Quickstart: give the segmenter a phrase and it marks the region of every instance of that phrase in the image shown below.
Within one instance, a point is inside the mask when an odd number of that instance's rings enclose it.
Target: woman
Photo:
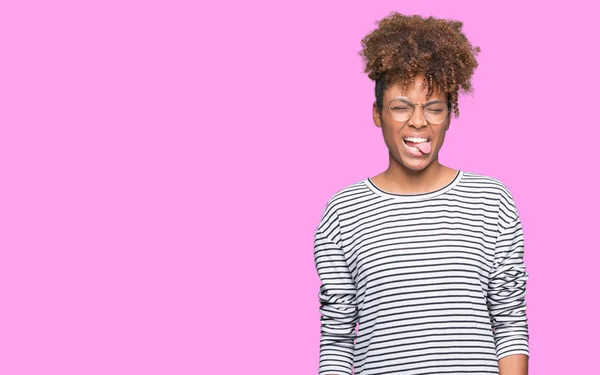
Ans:
[[[518,212],[510,192],[502,182],[495,178],[442,165],[437,158],[453,115],[458,116],[458,90],[469,91],[479,48],[472,46],[462,32],[462,22],[392,13],[378,23],[378,28],[363,38],[361,55],[365,61],[365,71],[375,83],[374,123],[381,128],[389,154],[389,167],[382,173],[347,186],[329,198],[315,233],[314,252],[316,268],[322,284],[320,290],[321,334],[319,374],[351,374],[353,367],[356,375],[387,374],[498,374],[527,375],[529,339],[525,297],[528,276],[523,259],[523,234]]]

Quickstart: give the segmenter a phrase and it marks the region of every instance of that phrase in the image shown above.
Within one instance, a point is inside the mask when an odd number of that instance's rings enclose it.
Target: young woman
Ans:
[[[497,178],[451,168],[440,163],[438,155],[450,125],[452,113],[458,117],[458,90],[471,91],[470,79],[477,64],[478,47],[473,47],[462,32],[462,22],[392,13],[378,23],[378,28],[363,38],[361,55],[366,63],[365,71],[375,82],[374,122],[382,131],[389,154],[389,167],[381,173],[352,184],[335,193],[328,201],[314,236],[314,256],[317,272],[322,283],[320,290],[321,333],[319,374],[347,374],[366,375],[482,374],[527,375],[529,340],[525,298],[528,275],[523,260],[523,234],[518,212],[509,189]]]

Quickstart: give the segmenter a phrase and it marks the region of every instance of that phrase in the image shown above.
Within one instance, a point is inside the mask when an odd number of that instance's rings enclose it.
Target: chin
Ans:
[[[420,171],[426,169],[429,165],[431,163],[402,163],[403,166],[407,169],[414,171]]]
[[[417,159],[413,158],[406,158],[408,159],[402,158],[400,160],[400,164],[405,168],[414,171],[420,171],[425,169],[431,164],[432,160],[429,156],[426,158]]]

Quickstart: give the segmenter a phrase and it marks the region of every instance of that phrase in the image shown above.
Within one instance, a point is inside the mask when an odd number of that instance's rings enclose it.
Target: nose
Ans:
[[[422,127],[426,125],[426,121],[424,117],[423,107],[420,105],[415,105],[413,112],[409,120],[409,125],[416,127],[417,129]]]

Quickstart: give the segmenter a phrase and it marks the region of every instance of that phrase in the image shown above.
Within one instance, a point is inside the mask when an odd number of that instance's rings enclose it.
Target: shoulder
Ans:
[[[463,177],[462,182],[464,184],[477,189],[491,192],[495,192],[507,194],[510,194],[510,191],[505,183],[499,179],[493,176],[472,171],[463,171]]]
[[[362,195],[367,192],[368,192],[368,188],[365,183],[364,179],[359,180],[345,185],[341,188],[337,189],[334,193],[330,195],[327,201],[327,206],[336,207],[342,206],[345,204],[347,204],[353,200],[358,196]]]
[[[350,208],[352,206],[362,197],[369,193],[369,190],[365,183],[365,178],[345,185],[335,190],[329,194],[323,203],[323,208],[319,227],[325,225],[334,221],[338,221],[339,213]]]
[[[508,186],[502,181],[499,178],[489,175],[471,171],[464,171],[461,183],[462,187],[468,188],[475,192],[481,192],[505,197],[507,199],[512,198],[512,193]]]
[[[498,208],[500,218],[506,221],[511,221],[518,218],[518,213],[514,198],[511,190],[504,181],[494,176],[471,171],[464,171],[461,185],[466,191],[476,195],[494,200]]]

